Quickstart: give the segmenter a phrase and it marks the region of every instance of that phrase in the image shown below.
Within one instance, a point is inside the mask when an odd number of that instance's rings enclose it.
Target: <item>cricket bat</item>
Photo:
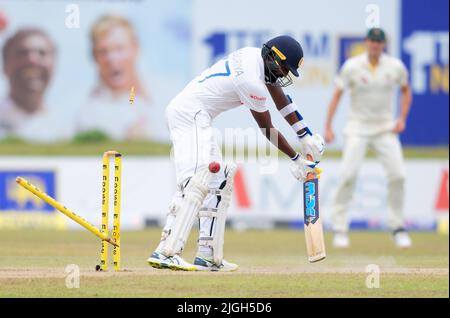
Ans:
[[[318,178],[313,173],[309,173],[303,186],[304,200],[304,229],[308,259],[311,263],[323,260],[326,256],[323,228],[320,215],[319,206],[319,186]],[[306,159],[312,161],[312,157],[308,155]]]

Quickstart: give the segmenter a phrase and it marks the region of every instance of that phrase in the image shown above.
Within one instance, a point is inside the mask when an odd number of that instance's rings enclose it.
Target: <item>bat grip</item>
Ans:
[[[306,181],[309,181],[316,178],[316,175],[314,173],[310,172],[307,174]],[[311,155],[307,154],[306,156],[307,160],[312,161],[313,161],[313,157]]]

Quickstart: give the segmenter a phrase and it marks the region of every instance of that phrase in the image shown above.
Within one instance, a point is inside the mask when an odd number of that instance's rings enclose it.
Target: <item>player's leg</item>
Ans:
[[[151,255],[147,261],[152,267],[162,269],[168,269],[172,268],[176,265],[174,269],[176,269],[180,266],[187,270],[195,270],[194,266],[183,260],[180,255],[176,254],[170,255],[165,255],[164,250],[166,245],[167,239],[173,230],[176,218],[179,211],[183,204],[184,190],[184,184],[180,184],[177,188],[176,192],[169,207],[167,216],[166,223],[162,231],[161,238],[160,242],[157,248]]]
[[[180,254],[185,244],[194,221],[199,215],[199,211],[206,197],[210,191],[211,183],[211,178],[217,178],[215,174],[211,174],[208,169],[209,164],[214,161],[218,161],[220,164],[221,158],[220,151],[215,141],[209,115],[204,110],[196,113],[193,119],[194,129],[194,145],[190,147],[192,157],[184,163],[179,163],[180,171],[180,175],[186,176],[193,175],[186,187],[184,191],[183,205],[175,221],[172,231],[167,240],[164,250],[164,254],[169,255],[176,254]],[[185,147],[188,141],[184,141],[183,146]],[[203,225],[205,221],[203,218],[200,223]]]
[[[411,241],[405,229],[404,224],[403,211],[405,191],[405,178],[406,174],[403,154],[400,141],[398,135],[393,133],[386,133],[377,137],[373,142],[373,147],[382,163],[387,174],[388,186],[388,204],[389,208],[388,213],[388,225],[393,233],[394,240],[397,246],[406,248],[411,246]]]
[[[182,200],[182,192],[179,186],[176,192],[173,197],[172,202],[169,206],[167,216],[166,222],[161,234],[160,242],[156,250],[155,250],[147,261],[152,267],[159,268],[169,268],[169,264],[170,262],[165,255],[162,254],[163,249],[167,239],[172,229],[176,216],[177,212],[179,209],[180,204]]]
[[[169,235],[173,227],[177,213],[182,203],[183,197],[183,186],[179,185],[176,192],[173,197],[172,202],[169,206],[168,210],[166,223],[163,229],[161,236],[160,244],[158,245],[157,250],[158,252],[162,252],[164,248],[167,238]]]
[[[200,217],[200,228],[198,252],[194,262],[198,270],[215,271],[233,271],[237,269],[238,265],[229,262],[223,259],[223,249],[225,229],[226,217],[232,195],[234,178],[237,168],[233,165],[223,165],[221,171],[214,176],[211,180],[208,194],[199,213]]]
[[[368,142],[368,137],[353,135],[347,135],[345,141],[342,157],[341,167],[341,171],[336,193],[332,217],[334,235],[333,244],[336,248],[344,248],[349,246],[348,229],[349,225],[348,216],[348,210],[353,194],[358,171],[363,160],[366,154]]]
[[[210,174],[207,170],[198,168],[198,130],[195,124],[195,113],[182,113],[169,106],[167,112],[166,111],[171,139],[173,143],[173,158],[175,165],[178,185],[178,190],[175,195],[169,210],[167,221],[162,233],[161,241],[157,249],[148,260],[150,265],[159,268],[166,268],[182,270],[195,270],[194,266],[184,261],[181,256],[186,241],[195,219],[198,215],[198,211],[207,193]]]
[[[188,182],[184,189],[182,189],[182,194],[181,199],[177,193],[170,208],[166,224],[163,230],[161,240],[157,249],[148,260],[150,265],[157,268],[167,268],[175,270],[181,270],[192,271],[196,270],[195,266],[183,260],[181,255],[190,233],[193,223],[197,217],[202,204],[208,192],[208,187],[211,177],[211,173],[206,169],[200,169]]]
[[[234,166],[224,165],[222,160],[221,151],[214,137],[213,130],[210,125],[210,119],[207,114],[200,112],[195,119],[198,141],[196,164],[197,169],[204,169],[208,167],[209,163],[214,162],[220,163],[221,167],[220,171],[212,176],[208,186],[208,192],[202,204],[202,208],[199,212],[199,250],[195,262],[199,263],[203,265],[205,261],[209,264],[208,270],[234,270],[238,266],[223,260],[223,249],[226,214],[231,199],[234,177],[236,170]],[[197,267],[200,270],[205,268]]]
[[[191,179],[184,190],[184,196],[182,200],[171,230],[162,249],[162,253],[167,256],[180,256],[186,243],[193,224],[198,215],[199,211],[208,192],[208,186],[212,175],[206,167],[197,171]],[[169,267],[173,269],[190,270],[195,270],[195,267],[191,268],[187,268],[182,264],[175,264]]]

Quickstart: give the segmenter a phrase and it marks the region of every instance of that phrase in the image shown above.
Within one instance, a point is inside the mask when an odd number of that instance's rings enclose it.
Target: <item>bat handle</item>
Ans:
[[[316,178],[316,175],[313,173],[311,172],[307,174],[306,181],[309,181]],[[311,155],[307,154],[306,156],[307,160],[312,161],[313,161],[313,157]]]

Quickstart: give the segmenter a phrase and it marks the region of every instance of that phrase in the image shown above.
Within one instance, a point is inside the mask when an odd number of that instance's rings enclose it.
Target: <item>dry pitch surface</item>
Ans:
[[[407,250],[399,250],[394,247],[389,234],[381,232],[356,232],[351,234],[352,246],[349,250],[334,250],[331,246],[331,236],[327,234],[327,259],[319,263],[309,264],[306,259],[303,232],[289,230],[237,232],[227,231],[225,248],[226,258],[241,265],[239,271],[230,273],[177,272],[153,269],[146,264],[146,259],[159,240],[159,228],[145,231],[122,232],[122,272],[105,272],[95,272],[94,268],[98,262],[100,243],[95,237],[84,231],[72,232],[38,231],[0,231],[0,297],[283,297],[449,297],[449,236],[440,236],[433,233],[412,233],[414,248]],[[78,288],[66,288],[67,277],[66,267],[71,264],[79,266],[81,275]],[[380,270],[379,288],[367,288],[366,281],[372,281],[366,272],[370,264],[376,265]],[[194,258],[196,237],[192,236],[184,255],[189,262]]]

